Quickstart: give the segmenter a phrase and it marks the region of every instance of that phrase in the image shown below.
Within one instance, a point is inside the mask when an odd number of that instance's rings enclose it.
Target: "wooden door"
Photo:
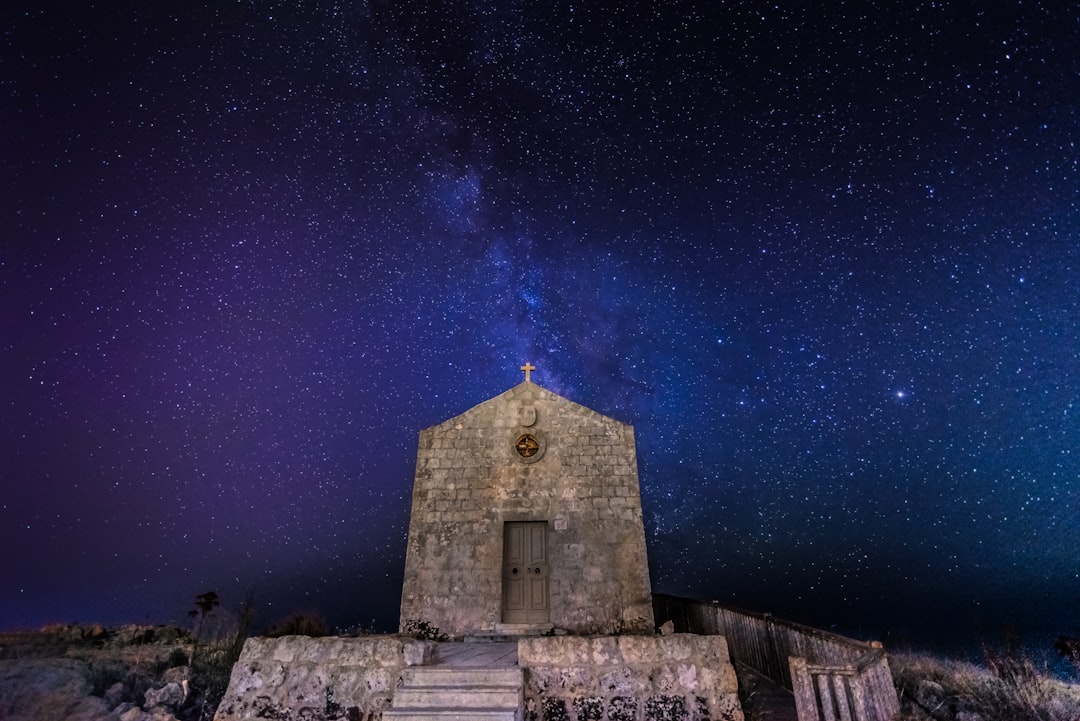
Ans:
[[[547,522],[509,522],[505,524],[504,539],[503,582],[504,593],[503,614],[503,623],[545,623],[550,620],[547,545]]]

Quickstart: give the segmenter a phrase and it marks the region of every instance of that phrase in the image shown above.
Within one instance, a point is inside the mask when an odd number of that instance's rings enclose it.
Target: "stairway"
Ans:
[[[520,721],[523,701],[523,679],[521,669],[516,667],[493,668],[430,666],[405,668],[402,682],[394,694],[391,707],[383,711],[383,719],[398,721]]]

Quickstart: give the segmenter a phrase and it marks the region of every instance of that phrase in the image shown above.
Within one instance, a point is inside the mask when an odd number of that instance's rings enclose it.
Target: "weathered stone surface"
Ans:
[[[189,682],[191,678],[191,669],[188,665],[171,667],[165,670],[162,675],[162,680],[167,683],[177,683],[182,685],[186,682]]]
[[[146,690],[144,697],[144,708],[148,710],[158,708],[163,708],[170,711],[181,705],[186,697],[186,693],[180,683],[174,682],[170,682],[159,688]]]
[[[397,636],[378,636],[355,638],[314,638],[303,636],[289,636],[281,638],[252,638],[247,641],[240,657],[233,669],[228,688],[215,717],[215,721],[235,721],[258,718],[302,718],[314,721],[360,718],[379,718],[382,710],[389,705],[407,660],[428,662],[435,657],[436,643]]]
[[[108,718],[111,714],[106,703],[102,698],[90,695],[92,688],[87,676],[86,664],[73,659],[17,659],[0,661],[0,717],[7,721],[95,721]]]
[[[424,620],[452,637],[494,630],[499,623],[513,620],[503,617],[503,559],[505,523],[517,521],[546,522],[547,564],[550,617],[541,620],[576,633],[653,632],[653,619],[633,430],[630,426],[602,415],[527,381],[461,415],[420,432],[401,608],[401,628],[410,620]],[[515,450],[515,441],[527,432],[539,445],[534,455],[525,458]]]
[[[121,682],[116,682],[107,689],[103,695],[103,698],[108,708],[113,709],[120,705],[124,698],[126,691],[125,685]]]
[[[641,719],[710,719],[714,721],[742,721],[743,717],[738,698],[738,683],[723,636],[701,636],[690,634],[674,634],[660,637],[630,636],[586,638],[565,637],[521,639],[518,645],[518,662],[526,671],[525,705],[527,718],[537,721],[570,717],[566,709],[575,709],[576,718],[606,718],[593,715],[597,708],[607,709],[607,718],[634,721]]]
[[[132,707],[118,715],[119,721],[145,721],[150,718],[150,715],[144,712],[138,707]]]

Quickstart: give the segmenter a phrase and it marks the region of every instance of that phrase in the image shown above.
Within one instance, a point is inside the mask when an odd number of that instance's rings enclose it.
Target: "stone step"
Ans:
[[[429,667],[407,667],[403,673],[402,682],[395,692],[390,708],[383,710],[383,718],[395,721],[521,721],[521,708],[523,701],[523,673],[519,667],[488,668],[480,667]]]
[[[395,693],[393,702],[395,707],[414,709],[425,709],[451,706],[464,709],[503,708],[517,708],[520,702],[521,687],[506,687],[458,686],[422,686],[412,687],[402,686]]]
[[[495,632],[493,635],[504,637],[540,636],[552,634],[556,632],[552,623],[532,623],[510,624],[499,623],[495,625]]]
[[[452,708],[434,709],[401,709],[387,708],[382,713],[382,718],[398,721],[521,721],[516,710],[508,709],[470,709],[464,710]]]
[[[491,644],[500,643],[517,642],[522,636],[514,635],[498,634],[493,632],[489,633],[468,635],[462,638],[463,643],[476,644]]]
[[[522,671],[519,667],[508,667],[502,668],[429,666],[427,667],[406,667],[403,672],[403,687],[414,686],[459,687],[498,687],[521,688],[523,680]]]

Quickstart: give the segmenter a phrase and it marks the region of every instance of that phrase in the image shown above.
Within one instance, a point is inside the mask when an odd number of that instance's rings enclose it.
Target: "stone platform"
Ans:
[[[216,715],[216,721],[235,721],[273,718],[318,721],[417,721],[421,719],[486,719],[512,721],[744,721],[738,698],[738,684],[724,637],[677,634],[666,636],[531,637],[512,642],[431,642],[396,636],[349,638],[286,637],[277,639],[249,638],[233,671],[228,689]]]

